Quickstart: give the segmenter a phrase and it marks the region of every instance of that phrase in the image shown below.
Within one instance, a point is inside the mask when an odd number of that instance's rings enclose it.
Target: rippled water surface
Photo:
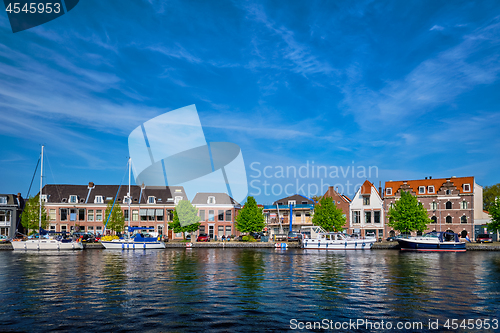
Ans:
[[[281,331],[291,330],[291,320],[304,323],[321,321],[326,319],[338,322],[361,319],[377,322],[424,322],[423,331],[432,331],[427,326],[429,319],[443,323],[448,319],[461,319],[500,318],[500,252],[434,253],[402,253],[392,250],[320,252],[295,249],[284,250],[264,249],[204,249],[200,248],[128,252],[101,250],[91,250],[76,252],[31,253],[0,251],[0,330],[21,331],[93,331],[116,332],[120,331],[185,332],[217,331],[224,332]],[[359,331],[374,331],[359,326]]]

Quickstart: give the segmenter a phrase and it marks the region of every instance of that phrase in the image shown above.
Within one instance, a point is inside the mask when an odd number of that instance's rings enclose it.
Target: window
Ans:
[[[139,211],[137,210],[132,210],[132,221],[139,221]]]
[[[446,223],[451,224],[452,222],[452,217],[451,216],[447,216],[446,219]]]
[[[307,204],[307,201],[302,201],[302,204],[305,205]]]
[[[199,234],[204,234],[205,232],[205,225],[204,227],[203,225],[199,227]]]
[[[358,224],[360,223],[360,212],[358,211],[353,211],[353,223]]]
[[[382,222],[380,220],[380,211],[374,211],[374,223],[378,223]]]
[[[214,210],[209,210],[209,219],[207,219],[211,222],[215,221],[214,220]]]
[[[129,221],[129,211],[128,209],[123,211],[124,221]]]
[[[447,189],[446,191],[445,189],[445,195],[450,195],[451,194],[451,190]]]
[[[88,211],[87,216],[87,221],[92,222],[94,221],[94,210],[88,210],[87,213]]]
[[[364,197],[363,198],[363,205],[370,205],[370,197],[368,196]]]
[[[470,189],[470,184],[464,184],[463,187],[464,192],[468,192],[472,191]]]
[[[466,224],[467,222],[467,218],[465,215],[461,217],[461,222],[462,224]]]
[[[76,195],[70,195],[69,202],[70,203],[77,203],[78,200]]]
[[[76,209],[70,209],[70,221],[76,221],[77,219]]]
[[[62,225],[61,228],[61,232],[66,232],[67,230],[67,226],[66,225]]]
[[[145,209],[140,209],[140,221],[147,221],[147,210]]]
[[[174,210],[167,210],[167,221],[173,221],[173,219],[174,213],[173,215]]]
[[[81,221],[85,221],[85,209],[80,209],[82,208],[78,209],[78,220]]]
[[[436,216],[432,216],[431,218],[431,222],[432,224],[436,224],[437,222],[437,217]]]
[[[199,211],[200,221],[205,221],[205,210],[201,210]]]
[[[419,194],[425,194],[425,186],[419,186]]]
[[[225,229],[226,236],[232,235],[231,234],[231,226],[226,226]]]
[[[462,201],[461,204],[461,208],[462,210],[466,210],[468,206],[468,205],[467,201]]]
[[[41,197],[41,201],[43,202],[47,202],[47,195],[46,194],[42,194]]]
[[[392,195],[392,188],[386,188],[386,195],[390,195],[388,196]]]
[[[131,198],[130,198],[126,196],[125,196],[123,200],[124,205],[125,204],[128,204],[130,202],[131,204]]]
[[[371,220],[371,213],[370,211],[366,211],[365,214],[365,223],[369,223],[373,222]]]
[[[164,219],[164,213],[163,209],[156,209],[156,217],[157,221],[163,221]]]
[[[434,186],[428,186],[428,193],[431,194],[435,193]]]
[[[226,222],[230,222],[232,219],[232,211],[230,210],[226,210],[225,214],[226,218],[226,220],[225,218]]]
[[[435,202],[431,202],[430,205],[430,209],[433,210],[437,210],[437,203]]]
[[[176,204],[177,204],[184,198],[181,196],[176,196],[174,202]]]
[[[291,206],[295,206],[296,205],[296,201],[294,200],[289,200],[288,203],[289,207],[291,204]]]
[[[148,196],[148,204],[154,204],[156,203],[155,198],[154,196]]]
[[[64,209],[60,209],[60,220],[62,221],[66,221],[67,219],[67,209],[63,208]]]
[[[218,221],[224,221],[224,210],[218,210]]]
[[[155,210],[153,209],[148,209],[147,212],[148,217],[148,221],[155,221]]]
[[[0,196],[0,204],[7,204],[8,200],[7,202],[7,197],[5,196]]]
[[[103,220],[102,211],[103,210],[96,210],[96,221],[101,221]]]
[[[448,209],[452,209],[452,202],[448,201],[449,202],[446,202],[445,208]]]
[[[215,201],[215,197],[213,196],[209,196],[207,202],[209,204],[213,204],[217,203]]]
[[[7,210],[0,210],[0,222],[10,222],[11,220],[10,215],[11,217],[11,211]]]
[[[92,226],[88,226],[87,228],[88,232],[92,233],[93,235],[94,231],[94,227]]]
[[[50,209],[49,212],[49,220],[51,221],[55,221],[56,219],[56,209]]]
[[[95,203],[103,203],[103,197],[101,196],[95,196],[94,204]]]

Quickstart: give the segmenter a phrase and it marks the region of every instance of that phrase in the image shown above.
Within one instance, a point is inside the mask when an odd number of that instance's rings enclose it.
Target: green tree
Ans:
[[[29,235],[29,230],[33,230],[33,233],[38,232],[39,226],[39,196],[37,196],[29,198],[25,205],[21,218],[21,223],[24,228],[28,229],[28,233]],[[47,212],[42,201],[42,219],[41,228],[47,228],[48,223]]]
[[[408,192],[403,191],[401,194],[401,198],[394,203],[393,207],[390,208],[388,214],[388,225],[401,232],[408,233],[412,231],[417,231],[424,232],[427,228],[427,224],[432,222],[431,221],[428,216],[427,211],[422,204],[418,202],[417,198],[413,196]]]
[[[500,183],[490,186],[485,186],[483,190],[483,209],[487,211],[489,211],[490,210],[490,206],[494,205],[495,203],[496,198],[500,198]]]
[[[346,221],[345,215],[341,209],[336,207],[335,203],[331,197],[322,197],[314,209],[314,215],[312,221],[314,225],[320,226],[327,231],[341,231]]]
[[[173,221],[169,223],[169,227],[176,233],[182,233],[184,240],[185,238],[185,232],[194,232],[198,230],[201,223],[199,223],[198,209],[191,204],[188,200],[181,200],[176,207],[173,214]]]
[[[487,227],[489,231],[498,232],[500,229],[500,198],[499,196],[490,207],[489,210],[489,214],[490,214],[492,218],[492,222],[488,223]]]
[[[116,203],[113,208],[113,201],[112,199],[109,203],[108,201],[107,207],[105,211],[105,216],[107,223],[107,224],[106,228],[112,230],[116,232],[122,232],[124,229],[125,222],[123,214],[121,207],[119,203]],[[111,216],[110,217],[110,212],[112,208]]]
[[[236,229],[241,232],[246,233],[255,232],[259,232],[263,230],[265,226],[265,217],[263,214],[263,208],[258,207],[254,197],[248,196],[246,203],[239,213],[236,218]]]

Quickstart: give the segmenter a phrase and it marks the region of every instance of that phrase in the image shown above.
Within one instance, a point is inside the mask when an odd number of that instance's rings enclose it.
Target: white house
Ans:
[[[350,228],[355,233],[360,234],[363,238],[368,233],[374,233],[377,238],[384,238],[384,216],[383,201],[379,192],[373,184],[366,180],[358,190],[353,198],[349,209],[351,218],[350,219]]]

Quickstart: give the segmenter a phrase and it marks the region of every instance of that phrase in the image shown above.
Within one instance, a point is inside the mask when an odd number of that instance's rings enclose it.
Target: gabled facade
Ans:
[[[289,231],[290,223],[290,206],[292,206],[292,230],[296,231],[300,231],[301,226],[312,225],[312,218],[314,211],[315,201],[307,197],[297,194],[280,199],[276,201],[271,205],[264,205],[264,209],[263,211],[266,216],[267,231],[271,237],[276,234],[280,234],[280,222],[284,232],[286,233]]]
[[[166,235],[168,231],[168,222],[172,221],[175,205],[181,200],[188,200],[181,186],[162,187],[158,186],[151,187],[131,186],[130,201],[130,214],[128,200],[128,186],[122,186],[117,194],[119,185],[96,185],[92,182],[88,185],[45,185],[42,191],[42,196],[49,219],[49,230],[60,232],[64,231],[69,232],[73,231],[88,232],[102,235],[107,218],[105,214],[107,204],[117,196],[117,201],[120,205],[125,218],[125,227],[127,227],[130,219],[130,225],[136,227],[153,227],[158,235]]]
[[[215,239],[220,240],[222,236],[226,237],[231,236],[237,236],[240,234],[236,229],[235,220],[238,213],[242,206],[226,193],[197,193],[192,201],[193,206],[197,208],[201,224],[197,234],[205,233],[209,235],[210,239]]]
[[[440,231],[450,230],[464,237],[468,235],[472,239],[474,232],[474,220],[484,217],[482,208],[483,202],[482,187],[475,183],[474,177],[450,177],[452,178],[426,179],[403,181],[390,181],[385,183],[385,194],[384,201],[386,213],[396,200],[400,198],[403,191],[410,192],[427,209],[428,215],[432,222],[428,226],[427,232],[435,230]],[[393,235],[397,232],[387,225],[386,231],[389,235]]]
[[[353,198],[350,205],[350,220],[348,233],[360,234],[363,238],[368,233],[374,233],[377,238],[384,238],[384,216],[383,201],[379,192],[373,184],[367,180],[366,180],[356,193]]]
[[[336,191],[335,190],[333,186],[331,186],[323,196],[324,197],[328,197],[332,198],[333,202],[335,203],[336,207],[341,209],[343,211],[344,215],[346,218],[346,222],[344,226],[344,230],[349,230],[350,222],[350,207],[351,199],[344,195],[340,194]]]
[[[20,216],[24,207],[24,201],[19,192],[17,196],[13,194],[0,194],[0,235],[6,236],[13,239],[16,235],[18,221],[20,228]]]

